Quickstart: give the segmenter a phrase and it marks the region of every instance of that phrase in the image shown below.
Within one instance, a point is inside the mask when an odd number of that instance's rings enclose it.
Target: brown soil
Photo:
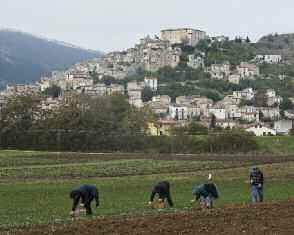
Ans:
[[[208,234],[220,235],[253,234],[294,234],[294,201],[262,204],[255,206],[250,205],[236,206],[230,206],[223,208],[203,211],[199,210],[170,214],[163,214],[155,216],[135,217],[109,218],[74,223],[69,225],[49,226],[43,226],[28,228],[25,230],[8,234],[21,235],[76,235],[80,234],[87,235],[105,234],[124,235],[147,235],[152,234],[157,235],[161,234],[165,235]]]
[[[76,161],[89,161],[102,160],[106,161],[119,160],[147,159],[158,160],[177,160],[202,161],[200,160],[208,161],[206,160],[225,161],[250,162],[254,161],[260,164],[286,162],[290,161],[294,161],[294,155],[283,155],[261,154],[222,154],[174,154],[138,153],[76,153],[70,153],[67,152],[63,153],[51,153],[50,158],[62,159]]]

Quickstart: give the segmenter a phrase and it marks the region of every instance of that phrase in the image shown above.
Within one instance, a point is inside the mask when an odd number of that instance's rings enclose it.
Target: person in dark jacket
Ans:
[[[92,214],[91,203],[95,198],[96,203],[96,207],[99,207],[99,194],[97,189],[96,186],[92,185],[83,185],[78,188],[79,189],[75,189],[70,193],[70,197],[73,201],[72,211],[71,214],[74,214],[74,212],[77,208],[77,207],[81,202],[83,204],[86,210],[86,214],[89,215],[91,215]]]
[[[170,207],[173,207],[173,202],[171,198],[170,190],[170,186],[169,182],[165,181],[161,181],[163,182],[160,182],[153,187],[152,192],[150,198],[149,204],[151,205],[153,202],[156,194],[158,194],[159,201],[165,202],[164,201],[166,198]]]
[[[259,168],[257,167],[253,167],[250,173],[250,177],[251,193],[252,202],[255,203],[259,202],[263,202],[263,192],[264,178],[263,174]]]
[[[192,202],[194,202],[200,200],[201,204],[207,208],[212,208],[214,200],[218,199],[219,197],[219,193],[217,187],[212,181],[212,175],[210,174],[209,173],[208,182],[203,184],[199,186],[195,186],[192,191],[192,195],[195,196],[195,200],[192,200]]]

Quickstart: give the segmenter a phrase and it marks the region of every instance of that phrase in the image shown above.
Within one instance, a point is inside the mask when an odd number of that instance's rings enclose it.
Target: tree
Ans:
[[[146,115],[146,113],[142,111],[139,111],[132,107],[127,113],[125,117],[122,121],[122,126],[124,130],[124,134],[131,135],[136,135],[145,134],[147,127],[147,121],[149,121],[148,115]]]
[[[210,129],[215,129],[216,127],[216,117],[213,113],[211,116],[210,127]]]
[[[251,100],[249,100],[241,99],[241,101],[238,106],[240,107],[245,106],[252,106],[253,105],[253,101]]]
[[[256,140],[252,134],[242,130],[235,129],[235,130],[224,131],[220,133],[214,134],[216,133],[210,133],[208,137],[208,142],[209,148],[211,152],[225,152],[227,153],[232,152],[230,153],[237,152],[247,152],[258,149],[258,145],[256,141]]]
[[[242,43],[242,38],[240,37],[235,37],[235,43]]]
[[[202,52],[207,52],[209,48],[210,43],[211,43],[210,39],[204,39],[200,40],[196,46],[196,48]]]
[[[188,126],[187,129],[187,134],[192,135],[207,134],[208,132],[208,128],[204,126],[198,122],[193,120]]]
[[[42,119],[41,112],[39,112],[40,97],[36,96],[17,96],[19,97],[14,97],[9,100],[5,107],[1,108],[0,123],[0,140],[1,144],[5,146],[9,145],[17,146],[17,144],[21,144],[25,145],[33,139],[26,134],[33,129],[38,126],[37,121]]]
[[[115,82],[116,80],[114,77],[110,76],[103,76],[101,80],[104,84],[108,86]]]
[[[142,91],[142,98],[143,102],[147,102],[151,100],[152,100],[153,94],[153,92],[150,87],[145,87]]]
[[[294,136],[294,128],[292,127],[289,134],[292,136]]]
[[[96,84],[100,82],[99,76],[95,69],[92,71],[91,70],[89,74],[90,76],[90,77],[93,81],[94,84]]]
[[[283,111],[288,110],[290,110],[294,108],[293,103],[286,97],[285,97],[280,105],[280,109]]]
[[[246,43],[250,43],[251,41],[249,37],[247,35],[246,39]]]
[[[44,94],[51,97],[56,98],[60,96],[62,92],[62,90],[59,86],[55,85],[51,85],[53,86],[47,88],[44,92]]]
[[[256,92],[258,93],[255,95],[254,101],[254,105],[257,107],[266,107],[267,105],[267,101],[266,90],[264,89],[260,89]]]

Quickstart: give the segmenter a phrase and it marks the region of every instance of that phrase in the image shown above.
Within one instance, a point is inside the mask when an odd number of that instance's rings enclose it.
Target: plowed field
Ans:
[[[216,235],[223,234],[290,234],[294,234],[294,201],[261,204],[256,206],[249,205],[239,206],[228,206],[221,208],[210,210],[202,210],[196,209],[192,211],[170,214],[161,214],[156,216],[128,217],[110,218],[87,221],[82,221],[66,225],[46,226],[33,227],[24,229],[25,230],[8,234],[23,235],[39,235],[44,234],[49,235],[71,235],[75,234],[84,235],[104,234],[131,235],[152,234],[156,235],[161,234],[166,235],[193,234],[212,234]]]

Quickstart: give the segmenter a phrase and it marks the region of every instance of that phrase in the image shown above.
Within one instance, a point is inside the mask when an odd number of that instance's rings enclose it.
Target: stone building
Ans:
[[[170,104],[171,102],[171,98],[167,95],[160,95],[156,96],[153,96],[152,98],[152,102],[160,102],[166,104]]]
[[[190,67],[194,69],[196,69],[204,67],[204,60],[201,56],[197,56],[193,54],[192,55],[188,55],[188,59],[187,66]]]
[[[140,63],[145,70],[148,71],[154,72],[161,68],[166,66],[175,67],[179,64],[180,60],[181,50],[180,48],[173,48],[169,42],[167,41],[163,41],[159,39],[155,38],[156,39],[150,39],[152,38],[148,37],[144,39],[141,39],[141,44],[137,45],[137,47],[139,51],[139,58],[142,58],[141,59]]]
[[[259,68],[259,67],[254,64],[246,63],[247,62],[242,62],[238,67],[237,65],[237,70],[239,75],[240,75],[242,79],[254,79],[255,76],[259,76],[260,73]]]
[[[145,86],[148,87],[153,91],[157,91],[158,87],[158,78],[154,77],[146,77],[144,78]]]
[[[207,37],[205,32],[203,31],[198,30],[190,28],[179,28],[177,29],[170,29],[162,30],[161,33],[161,39],[165,41],[169,41],[172,44],[180,44],[184,43],[186,45],[193,46],[193,47],[197,45],[199,41],[206,38]]]
[[[188,110],[187,106],[184,105],[172,104],[169,107],[169,113],[170,117],[174,119],[175,120],[187,120],[188,116]]]
[[[230,74],[228,78],[228,82],[235,84],[239,84],[240,82],[240,81],[241,78],[239,74]]]
[[[142,95],[142,90],[140,89],[136,90],[132,90],[128,91],[129,103],[130,104],[138,108],[142,108],[144,105],[143,106]]]
[[[259,122],[259,112],[256,107],[252,106],[243,106],[241,107],[240,108],[241,116],[241,120],[248,122]]]
[[[211,77],[212,78],[218,80],[227,80],[227,79],[230,74],[230,63],[228,62],[221,64],[212,64],[208,70],[206,71],[210,73]]]
[[[280,55],[258,55],[255,57],[255,61],[258,63],[263,63],[274,64],[278,64],[282,62],[282,56]]]

